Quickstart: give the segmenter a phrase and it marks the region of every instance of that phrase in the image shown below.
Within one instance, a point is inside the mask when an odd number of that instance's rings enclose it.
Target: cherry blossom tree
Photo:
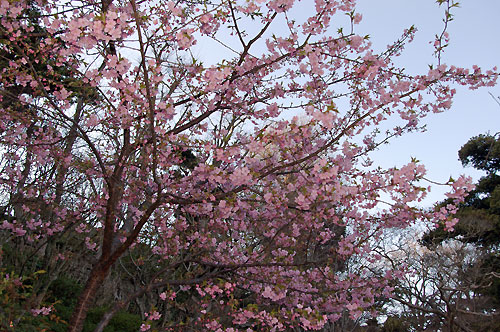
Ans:
[[[393,64],[417,31],[411,26],[383,52],[375,53],[367,36],[358,36],[353,28],[361,19],[352,0],[302,2],[291,0],[93,1],[1,0],[0,163],[0,202],[3,239],[31,253],[23,260],[19,273],[35,258],[47,274],[29,306],[41,314],[44,292],[66,263],[74,265],[83,249],[94,256],[67,331],[81,331],[88,310],[117,260],[138,245],[147,245],[152,252],[150,280],[142,287],[116,303],[98,327],[101,331],[116,309],[143,294],[159,294],[159,300],[174,303],[181,293],[190,292],[197,305],[178,329],[229,331],[317,329],[338,319],[347,310],[353,319],[370,310],[376,298],[390,295],[391,269],[381,279],[370,272],[370,265],[380,258],[371,246],[386,228],[407,227],[417,220],[428,220],[453,228],[453,203],[434,213],[415,207],[428,191],[421,184],[426,169],[415,161],[394,169],[373,168],[369,153],[389,139],[420,129],[419,121],[428,114],[450,109],[455,83],[473,88],[493,85],[498,75],[495,69],[484,72],[479,68],[465,69],[441,64],[441,53],[449,38],[445,30],[435,38],[436,62],[427,72],[414,76]],[[204,63],[195,56],[197,43],[221,43],[227,50],[217,62]],[[470,187],[470,181],[461,177],[451,184],[449,197],[459,201]],[[152,309],[141,329],[145,332],[157,322],[161,315]],[[347,15],[351,23],[342,29],[336,26],[337,18]],[[393,129],[381,132],[378,128],[386,124]],[[439,1],[450,9],[454,1]]]

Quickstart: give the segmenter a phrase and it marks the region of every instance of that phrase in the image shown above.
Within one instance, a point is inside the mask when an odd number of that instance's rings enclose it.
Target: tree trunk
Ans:
[[[97,291],[100,287],[107,276],[112,263],[100,261],[93,269],[89,277],[85,287],[81,295],[79,296],[78,301],[69,323],[68,332],[81,332],[83,328],[84,322],[88,311],[93,302]]]

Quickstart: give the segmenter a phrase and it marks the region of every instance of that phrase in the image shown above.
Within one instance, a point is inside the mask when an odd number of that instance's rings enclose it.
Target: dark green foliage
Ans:
[[[496,205],[498,205],[498,201],[494,199],[499,200],[497,195],[492,195],[496,188],[499,188],[500,182],[500,176],[492,173],[488,175],[481,178],[476,185],[475,190],[471,192],[464,203],[465,206],[469,206],[478,209],[490,209]]]
[[[181,152],[181,156],[182,160],[181,166],[188,168],[189,170],[193,170],[198,164],[199,162],[197,158],[193,153],[192,151],[188,149]]]
[[[140,327],[142,321],[140,316],[136,314],[132,314],[124,311],[119,311],[111,320],[109,326],[114,328],[118,332],[118,331],[129,332],[137,332]]]
[[[389,316],[386,321],[385,321],[381,330],[379,331],[384,332],[406,332],[409,330],[409,326],[406,322],[403,317],[391,316]]]
[[[464,166],[472,166],[477,169],[486,171],[490,173],[500,171],[500,140],[494,136],[488,135],[480,135],[470,139],[459,151],[459,158]]]
[[[46,315],[41,315],[35,316],[30,313],[30,302],[34,294],[32,285],[34,280],[40,277],[45,272],[39,271],[23,278],[12,272],[7,272],[4,268],[0,268],[0,332],[18,332],[16,331],[30,332],[51,331],[58,332],[58,330],[51,327],[61,320],[53,311]]]
[[[108,325],[104,328],[104,332],[137,332],[139,329],[142,321],[140,316],[135,314],[127,313],[129,312],[120,311],[113,317]],[[103,315],[107,312],[109,308],[105,307],[97,307],[89,310],[86,321],[84,327],[83,332],[92,332],[95,328],[101,319]]]
[[[447,239],[454,238],[459,238],[465,242],[474,243],[487,246],[497,244],[500,240],[500,215],[489,213],[488,209],[477,209],[470,207],[464,207],[459,210],[456,216],[459,220],[453,231],[449,232],[440,227],[424,235],[421,242],[428,247],[438,244]]]
[[[61,302],[64,306],[72,306],[76,305],[77,298],[82,290],[83,287],[70,278],[64,277],[60,277],[53,282],[49,288],[53,300],[57,300]]]
[[[104,314],[107,310],[107,308],[103,307],[97,307],[99,308],[94,308],[90,309],[87,315],[87,316],[84,327],[83,332],[92,332]],[[109,325],[105,328],[105,332],[114,332],[114,328],[113,328]]]

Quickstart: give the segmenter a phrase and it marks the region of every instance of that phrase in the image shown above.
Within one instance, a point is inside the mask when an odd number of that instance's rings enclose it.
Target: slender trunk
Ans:
[[[93,269],[89,277],[85,287],[81,295],[79,296],[77,304],[70,320],[68,332],[81,332],[83,328],[84,322],[88,311],[90,307],[93,303],[96,293],[106,278],[109,272],[110,268],[112,264],[106,262],[100,261]]]

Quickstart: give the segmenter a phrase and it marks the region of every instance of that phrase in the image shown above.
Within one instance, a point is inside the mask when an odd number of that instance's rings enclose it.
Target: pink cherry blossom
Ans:
[[[398,58],[417,32],[412,29],[381,51],[354,30],[361,19],[353,0],[315,1],[308,12],[296,14],[303,2],[293,0],[205,1],[181,1],[151,0],[86,4],[49,0],[36,2],[39,18],[30,17],[30,2],[0,0],[0,21],[5,36],[1,51],[9,54],[8,66],[1,69],[0,85],[7,92],[0,97],[0,193],[3,219],[0,227],[10,245],[43,248],[44,259],[34,254],[26,266],[42,265],[55,281],[65,269],[54,269],[54,261],[76,270],[82,256],[89,266],[82,274],[84,288],[68,325],[71,332],[81,332],[88,308],[111,272],[129,253],[141,281],[132,293],[130,287],[120,287],[121,300],[109,304],[116,312],[136,295],[148,297],[148,320],[140,326],[141,331],[164,329],[164,319],[185,323],[187,319],[160,315],[171,308],[192,318],[193,329],[212,331],[265,331],[318,330],[348,313],[354,319],[372,310],[377,299],[391,296],[391,280],[402,277],[402,269],[383,266],[379,275],[369,267],[381,259],[374,246],[389,229],[404,229],[423,219],[452,231],[457,206],[473,187],[465,176],[449,182],[451,203],[434,211],[417,207],[429,189],[422,186],[426,168],[414,160],[387,168],[376,168],[370,156],[379,144],[422,129],[419,122],[429,114],[449,111],[459,84],[473,89],[496,84],[498,69],[463,68],[441,64],[440,55],[450,36],[444,32],[436,44],[436,64],[418,75],[398,66]],[[52,307],[28,308],[35,315],[48,315]],[[344,30],[337,29],[346,16],[351,18]],[[225,52],[218,52],[207,45],[221,45]],[[34,30],[36,20],[44,34]]]

